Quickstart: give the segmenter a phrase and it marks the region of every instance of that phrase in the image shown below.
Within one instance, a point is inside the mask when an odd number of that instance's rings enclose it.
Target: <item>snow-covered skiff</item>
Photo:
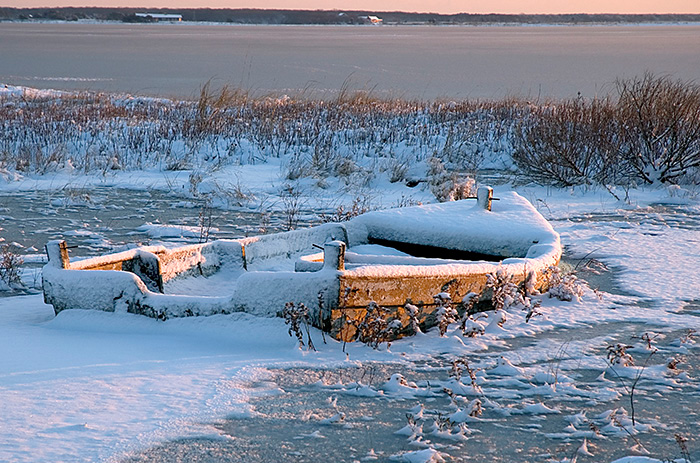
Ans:
[[[541,285],[543,273],[561,258],[559,235],[527,200],[514,192],[499,193],[499,201],[492,203],[492,188],[481,187],[477,199],[369,212],[344,223],[327,224],[300,230],[233,240],[222,240],[173,248],[146,246],[123,252],[70,262],[65,241],[55,240],[45,245],[49,260],[43,271],[44,299],[58,312],[67,309],[93,309],[107,311],[124,311],[162,319],[242,311],[263,316],[275,316],[287,302],[304,303],[310,310],[312,323],[338,337],[347,337],[348,320],[360,319],[371,301],[395,311],[397,319],[408,322],[402,311],[407,300],[420,308],[420,322],[428,323],[435,308],[433,296],[447,292],[454,301],[460,301],[467,293],[483,293],[488,275],[498,272],[513,276],[513,281]]]

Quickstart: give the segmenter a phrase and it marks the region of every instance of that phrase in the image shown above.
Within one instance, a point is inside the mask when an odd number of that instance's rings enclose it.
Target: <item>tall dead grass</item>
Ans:
[[[648,74],[638,78],[618,81],[616,97],[588,100],[582,98],[534,103],[514,98],[497,101],[428,101],[376,98],[371,91],[343,90],[332,100],[274,95],[256,96],[228,86],[216,90],[207,82],[194,102],[124,97],[95,93],[64,94],[56,97],[0,97],[0,170],[40,174],[65,169],[89,173],[148,168],[206,170],[224,165],[256,163],[269,158],[284,157],[288,179],[337,177],[352,185],[384,172],[393,181],[404,181],[409,168],[419,162],[439,161],[447,171],[471,176],[496,157],[511,162],[523,180],[558,186],[602,184],[609,185],[686,181],[700,168],[700,91],[697,85]]]

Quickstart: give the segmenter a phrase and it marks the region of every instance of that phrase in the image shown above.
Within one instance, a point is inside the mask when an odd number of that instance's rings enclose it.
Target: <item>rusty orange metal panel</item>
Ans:
[[[112,262],[103,262],[99,264],[91,265],[80,266],[78,270],[122,270],[123,261],[116,261]]]
[[[409,299],[414,305],[429,304],[433,302],[433,296],[442,292],[448,293],[454,302],[460,302],[465,295],[471,292],[479,293],[483,291],[487,280],[486,274],[469,274],[451,277],[439,276],[411,276],[398,278],[389,276],[385,277],[371,277],[341,276],[340,281],[341,286],[340,307],[366,307],[372,300],[381,306],[403,306]],[[518,283],[522,280],[522,276],[519,281],[513,281]]]
[[[455,304],[459,304],[466,295],[473,292],[481,295],[482,300],[491,298],[489,292],[486,288],[487,273],[479,273],[456,275],[450,277],[418,275],[414,276],[359,276],[346,273],[340,276],[340,291],[337,308],[331,310],[331,334],[338,339],[351,342],[355,337],[357,324],[361,322],[367,313],[367,307],[371,301],[391,310],[391,319],[398,319],[404,329],[409,325],[410,319],[404,306],[409,302],[419,307],[418,322],[426,326],[434,326],[436,306],[432,297],[442,292],[448,293]],[[542,271],[535,274],[537,289],[545,289],[546,279]],[[520,285],[526,280],[526,274],[513,274],[511,282]]]
[[[470,274],[449,278],[442,276],[419,276],[398,278],[390,276],[376,277],[341,275],[339,301],[338,307],[331,312],[331,332],[338,340],[349,341],[355,338],[357,324],[365,317],[366,309],[370,302],[374,302],[381,306],[392,309],[392,319],[398,319],[404,328],[409,325],[410,319],[404,307],[407,301],[421,308],[417,319],[421,324],[430,323],[436,309],[433,303],[433,296],[442,292],[448,292],[455,303],[460,302],[465,295],[471,292],[479,293],[483,291],[487,278],[485,274]]]

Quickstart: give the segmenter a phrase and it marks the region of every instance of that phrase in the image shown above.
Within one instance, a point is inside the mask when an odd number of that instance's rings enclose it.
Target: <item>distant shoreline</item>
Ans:
[[[257,25],[370,25],[374,22],[380,22],[384,25],[394,25],[517,26],[542,25],[565,26],[592,25],[676,25],[700,23],[700,14],[472,14],[464,13],[452,14],[418,13],[394,11],[336,10],[286,10],[186,8],[182,9],[166,8],[120,8],[86,7],[36,8],[14,8],[0,7],[0,22],[40,22],[147,23],[171,23],[158,16],[175,15],[182,19],[179,23]],[[146,17],[143,13],[153,13],[155,17]]]
[[[312,23],[290,24],[268,23],[241,23],[206,21],[192,21],[170,22],[165,21],[145,23],[126,23],[121,21],[109,20],[83,19],[74,21],[70,20],[52,20],[48,19],[30,20],[17,20],[0,18],[0,23],[21,24],[47,24],[96,25],[100,24],[109,25],[158,26],[173,26],[177,27],[206,26],[251,27],[363,27],[371,28],[380,27],[423,27],[458,28],[465,27],[469,28],[490,27],[583,27],[657,27],[680,26],[700,26],[700,19],[696,21],[662,22],[642,22],[636,23],[632,22],[568,23],[496,23],[460,23],[456,24],[406,23],[389,23],[379,26],[368,24],[324,24]]]

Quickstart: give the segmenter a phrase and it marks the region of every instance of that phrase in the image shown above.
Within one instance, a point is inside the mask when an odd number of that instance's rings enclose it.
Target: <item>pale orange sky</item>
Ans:
[[[464,12],[469,13],[700,13],[700,0],[514,0],[359,0],[205,0],[195,2],[188,0],[0,0],[0,6],[19,7],[95,6],[154,7],[185,8],[189,7],[238,8],[314,9],[368,10],[373,11],[406,11],[448,13]]]

